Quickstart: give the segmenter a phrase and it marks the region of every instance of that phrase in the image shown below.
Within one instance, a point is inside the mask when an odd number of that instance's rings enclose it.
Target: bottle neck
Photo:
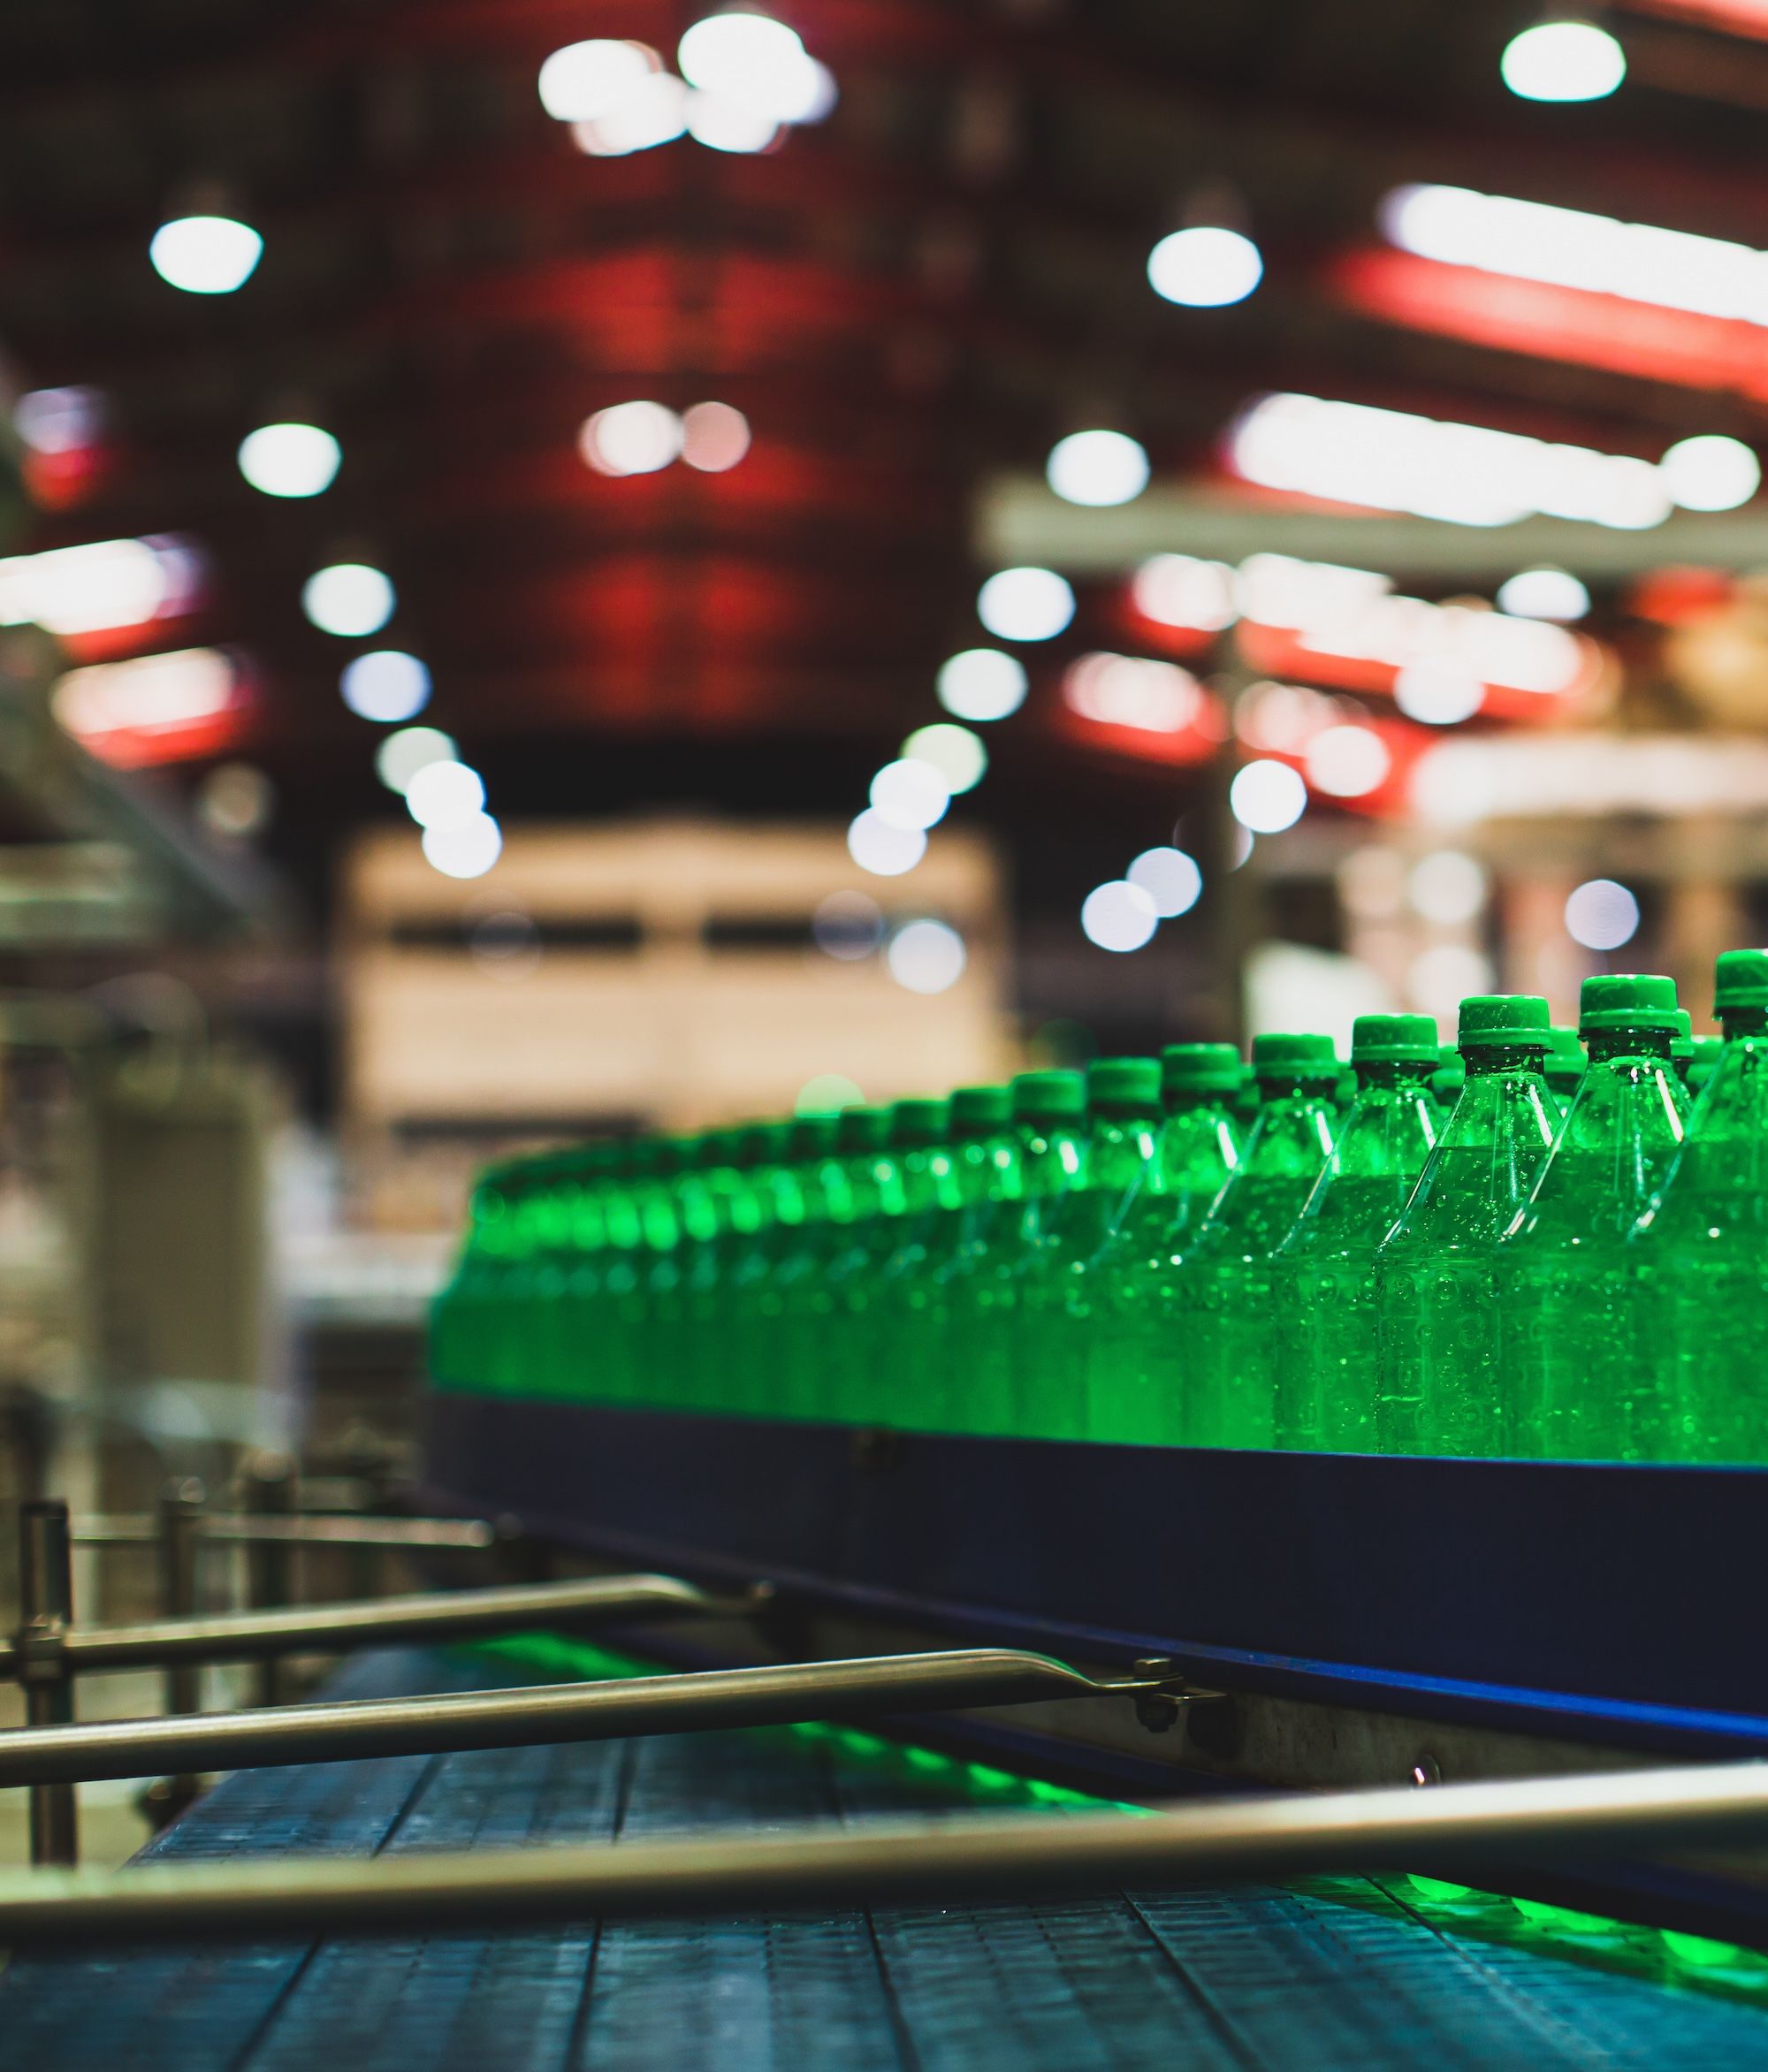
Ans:
[[[1542,1073],[1545,1046],[1516,1045],[1513,1046],[1475,1046],[1464,1050],[1463,1055],[1467,1077],[1470,1080],[1523,1073],[1537,1077]]]
[[[1673,1032],[1668,1030],[1636,1029],[1594,1030],[1585,1039],[1590,1064],[1594,1066],[1626,1056],[1639,1056],[1667,1061],[1671,1058]]]
[[[1356,1067],[1359,1092],[1383,1091],[1425,1092],[1436,1069],[1436,1062],[1427,1063],[1380,1061],[1363,1063]]]
[[[1718,1016],[1726,1042],[1747,1037],[1759,1037],[1768,1032],[1768,1007],[1731,1007],[1721,1011]]]

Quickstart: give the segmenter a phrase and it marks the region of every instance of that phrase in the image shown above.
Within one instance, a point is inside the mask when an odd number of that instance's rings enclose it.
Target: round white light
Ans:
[[[1307,791],[1302,776],[1287,764],[1262,758],[1245,765],[1236,774],[1230,787],[1229,802],[1233,818],[1255,835],[1276,834],[1297,823],[1306,809]]]
[[[888,877],[902,875],[913,869],[926,853],[927,837],[923,830],[895,827],[870,807],[857,815],[850,827],[847,838],[850,854],[857,865],[872,874]]]
[[[1328,727],[1310,741],[1304,754],[1307,781],[1313,788],[1333,797],[1362,797],[1379,788],[1391,771],[1391,756],[1383,738],[1371,728],[1353,725]]]
[[[922,831],[936,824],[948,809],[952,792],[941,772],[931,764],[906,756],[884,766],[873,779],[869,794],[872,810],[889,826],[902,830]]]
[[[1751,499],[1761,484],[1761,466],[1753,449],[1737,438],[1711,434],[1688,438],[1672,446],[1659,461],[1659,473],[1672,499],[1684,508],[1698,511],[1719,511],[1735,508]]]
[[[1126,879],[1108,881],[1094,888],[1082,903],[1081,927],[1088,940],[1100,948],[1120,953],[1138,950],[1153,939],[1160,921],[1154,899],[1143,887]]]
[[[581,456],[590,467],[608,476],[622,476],[658,471],[677,458],[682,451],[683,423],[674,411],[653,400],[638,400],[609,407],[593,414],[581,428],[578,443]]]
[[[903,757],[932,766],[944,780],[951,796],[972,790],[987,770],[988,752],[980,738],[966,727],[947,722],[937,722],[915,729],[903,743]]]
[[[1406,887],[1413,908],[1425,919],[1444,926],[1459,926],[1475,918],[1482,910],[1488,897],[1487,872],[1478,860],[1459,850],[1441,850],[1425,856],[1411,869]]]
[[[552,53],[542,65],[538,78],[538,95],[548,115],[562,122],[593,121],[611,113],[659,70],[660,60],[646,46],[631,41],[593,39],[572,44]]]
[[[456,759],[456,744],[449,735],[430,727],[408,727],[385,736],[377,746],[375,766],[378,778],[390,789],[403,796],[418,771],[437,761]]]
[[[398,651],[376,651],[356,656],[340,673],[340,692],[348,709],[368,720],[393,725],[411,719],[428,704],[431,689],[429,670],[417,657]]]
[[[1257,245],[1241,233],[1223,227],[1198,225],[1168,234],[1154,247],[1147,262],[1148,280],[1156,293],[1170,302],[1193,307],[1223,307],[1240,301],[1252,293],[1261,279],[1264,266]]]
[[[858,1084],[845,1075],[832,1072],[816,1075],[801,1088],[795,1101],[795,1115],[823,1116],[836,1114],[844,1108],[863,1102],[864,1093]]]
[[[686,125],[689,134],[704,146],[732,154],[753,154],[766,150],[778,134],[778,126],[769,115],[744,102],[724,94],[692,88],[688,96]]]
[[[1490,993],[1495,979],[1490,960],[1478,950],[1464,945],[1441,943],[1424,951],[1413,961],[1406,974],[1407,992],[1414,1008],[1444,1022],[1452,1020],[1465,997]]]
[[[1499,65],[1504,83],[1518,97],[1540,102],[1580,102],[1603,98],[1615,91],[1626,76],[1627,64],[1623,48],[1611,34],[1589,22],[1569,19],[1540,23],[1520,32],[1506,45]]]
[[[377,632],[392,615],[397,599],[391,580],[378,568],[358,563],[340,563],[324,568],[309,578],[301,591],[301,603],[307,617],[319,629],[340,637],[361,637]]]
[[[1631,941],[1639,926],[1640,910],[1636,898],[1627,887],[1613,880],[1600,879],[1580,884],[1566,899],[1564,915],[1566,929],[1573,940],[1587,948],[1601,952],[1614,950]]]
[[[1020,567],[1000,571],[986,580],[979,592],[977,610],[983,626],[998,638],[1025,642],[1048,640],[1062,633],[1072,621],[1075,609],[1074,593],[1065,578],[1052,570],[1035,567]]]
[[[1499,609],[1512,616],[1559,622],[1572,622],[1587,615],[1591,605],[1587,588],[1577,576],[1557,568],[1541,567],[1520,571],[1501,584],[1495,597]]]
[[[908,922],[893,935],[887,951],[887,963],[892,977],[907,990],[924,994],[934,994],[949,989],[961,976],[967,962],[964,942],[957,931],[941,921],[926,918]]]
[[[309,498],[323,492],[335,478],[342,455],[337,438],[319,427],[299,423],[279,423],[261,427],[248,435],[239,448],[238,461],[242,476],[251,486],[268,495],[293,499]]]
[[[177,218],[162,225],[150,240],[149,257],[155,270],[171,286],[191,293],[218,294],[237,291],[252,273],[261,256],[263,242],[258,232],[241,222],[224,217],[200,215]]]
[[[427,861],[441,873],[457,879],[474,879],[486,874],[496,863],[502,849],[502,836],[497,821],[482,811],[463,821],[443,827],[427,827],[422,837],[422,849]]]
[[[860,892],[844,891],[829,895],[818,904],[812,918],[812,934],[819,948],[827,955],[842,961],[859,961],[874,953],[884,935],[884,916],[876,903]]]
[[[1057,441],[1048,457],[1046,474],[1051,490],[1065,500],[1077,505],[1099,507],[1120,505],[1133,499],[1147,487],[1150,474],[1148,457],[1141,443],[1124,433],[1106,429],[1074,432]]]
[[[1159,918],[1169,918],[1183,915],[1194,906],[1202,890],[1202,874],[1193,857],[1176,848],[1165,846],[1145,850],[1133,860],[1125,874],[1127,881],[1147,895]]]
[[[570,132],[579,149],[591,156],[623,156],[663,145],[682,135],[686,130],[689,88],[672,73],[657,72],[636,85],[614,108],[595,119],[572,124]]]
[[[742,411],[717,400],[691,405],[683,414],[682,423],[682,456],[688,464],[704,472],[723,472],[735,466],[747,454],[751,443],[751,429]]]
[[[935,684],[939,702],[957,718],[980,723],[1006,718],[1021,707],[1028,690],[1028,677],[1023,664],[1015,657],[995,649],[965,649],[951,657],[941,667]]]
[[[1393,692],[1399,712],[1421,723],[1441,726],[1456,724],[1477,713],[1485,701],[1484,683],[1466,672],[1429,662],[1404,666],[1397,672]]]
[[[426,763],[413,774],[405,789],[406,805],[413,819],[423,827],[445,830],[461,827],[483,815],[486,791],[478,773],[455,759],[437,759]]]
[[[677,49],[681,73],[692,86],[742,104],[774,122],[795,122],[815,118],[828,96],[828,88],[820,67],[810,57],[795,30],[759,12],[739,11],[709,16],[687,29]]]

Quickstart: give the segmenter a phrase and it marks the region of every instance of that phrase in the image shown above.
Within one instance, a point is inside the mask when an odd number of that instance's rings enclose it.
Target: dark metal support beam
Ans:
[[[72,1616],[72,1552],[68,1532],[68,1507],[63,1499],[29,1501],[20,1507],[19,1574],[20,1626],[15,1647],[25,1691],[28,1729],[54,1741],[59,1733],[73,1731],[73,1688],[61,1649]],[[28,1809],[30,1857],[34,1864],[72,1865],[78,1859],[77,1806],[72,1781],[44,1781],[32,1785]]]

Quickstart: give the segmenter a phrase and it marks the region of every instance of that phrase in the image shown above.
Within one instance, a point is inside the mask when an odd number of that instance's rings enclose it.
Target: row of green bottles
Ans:
[[[1257,1038],[1249,1070],[1228,1046],[1195,1044],[934,1098],[621,1146],[596,1145],[494,1169],[481,1179],[458,1272],[437,1307],[432,1360],[443,1385],[542,1396],[948,1430],[1149,1444],[1634,1459],[1768,1459],[1768,1414],[1752,1379],[1768,1276],[1761,1152],[1768,952],[1722,957],[1716,1004],[1726,1039],[1693,1042],[1667,979],[1605,975],[1585,983],[1579,1032],[1554,1029],[1539,998],[1486,995],[1463,1002],[1456,1051],[1444,1055],[1425,1017],[1368,1015],[1356,1024],[1348,1073],[1321,1036]]]

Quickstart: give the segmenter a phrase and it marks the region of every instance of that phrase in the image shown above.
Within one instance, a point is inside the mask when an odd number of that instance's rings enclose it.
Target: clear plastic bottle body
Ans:
[[[1768,1464],[1768,1015],[1753,1009],[1726,1015],[1726,1040],[1690,1118],[1685,1142],[1655,1199],[1642,1216],[1630,1239],[1644,1355],[1652,1362],[1667,1398],[1665,1459],[1694,1463]]]
[[[1272,1081],[1241,1160],[1176,1269],[1176,1314],[1162,1326],[1173,1331],[1185,1365],[1178,1392],[1183,1444],[1241,1449],[1269,1448],[1274,1442],[1273,1362],[1275,1354],[1269,1335],[1274,1256],[1293,1227],[1333,1147],[1335,1076],[1292,1082],[1280,1091]]]
[[[1636,1252],[1627,1243],[1635,1223],[1668,1174],[1685,1134],[1688,1097],[1671,1061],[1669,1032],[1597,1032],[1589,1039],[1589,1060],[1548,1162],[1497,1250],[1495,1261],[1504,1382],[1509,1398],[1508,1451],[1526,1458],[1644,1460],[1664,1458],[1676,1413],[1667,1373],[1646,1354],[1636,1310]]]
[[[864,1421],[903,1428],[937,1429],[932,1420],[940,1414],[942,1388],[932,1372],[918,1332],[924,1318],[928,1263],[941,1222],[957,1212],[956,1162],[949,1144],[925,1142],[897,1146],[903,1206],[889,1230],[889,1248],[874,1262],[869,1321],[864,1345],[856,1348],[865,1376],[863,1402],[855,1407]]]
[[[886,1258],[894,1238],[892,1225],[903,1203],[898,1157],[884,1143],[849,1160],[847,1177],[848,1219],[836,1227],[834,1245],[827,1262],[812,1309],[812,1358],[818,1367],[814,1388],[822,1418],[848,1424],[865,1421],[870,1395],[865,1355],[865,1338],[875,1265]]]
[[[1273,1440],[1278,1447],[1355,1452],[1376,1451],[1376,1261],[1436,1141],[1441,1119],[1429,1086],[1435,1065],[1383,1064],[1362,1067],[1362,1087],[1299,1216],[1271,1261],[1271,1303],[1265,1326],[1273,1357]]]
[[[1468,1049],[1467,1083],[1400,1217],[1377,1253],[1375,1272],[1378,1326],[1376,1429],[1379,1451],[1482,1455],[1504,1451],[1509,1438],[1500,1373],[1494,1262],[1498,1239],[1514,1218],[1551,1148],[1558,1112],[1539,1070],[1543,1042]]]
[[[1022,1207],[1021,1138],[1010,1124],[971,1145],[960,1146],[959,1185],[964,1202],[949,1233],[945,1256],[933,1266],[928,1280],[927,1335],[938,1402],[933,1412],[941,1428],[975,1433],[1004,1433],[1013,1429],[1013,1405],[1003,1361],[985,1374],[979,1365],[979,1343],[985,1318],[991,1314],[986,1286],[1001,1253],[1010,1242]]]
[[[1090,1276],[1093,1313],[1086,1387],[1088,1435],[1095,1439],[1164,1444],[1182,1443],[1183,1337],[1177,1327],[1180,1261],[1240,1160],[1239,1138],[1228,1094],[1208,1090],[1176,1099],[1158,1130],[1153,1154],[1114,1233]]]

